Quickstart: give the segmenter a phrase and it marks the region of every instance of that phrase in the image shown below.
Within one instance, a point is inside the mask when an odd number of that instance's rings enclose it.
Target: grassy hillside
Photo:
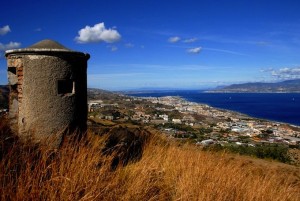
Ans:
[[[199,148],[186,144],[184,145],[165,139],[154,130],[146,130],[132,126],[106,127],[98,130],[97,135],[95,129],[87,134],[86,139],[80,142],[66,139],[63,145],[57,150],[22,142],[12,135],[3,119],[0,123],[0,133],[1,139],[0,146],[0,200],[137,200],[231,200],[299,200],[300,194],[300,171],[297,167],[275,162],[256,159],[218,152],[213,153],[199,150]],[[108,152],[110,144],[116,148],[127,144],[126,135],[133,136],[135,142],[141,142],[141,149],[131,151],[141,153],[140,157],[129,161],[126,166],[121,165],[122,157],[122,152]],[[112,144],[116,138],[108,138],[115,133],[120,133],[119,143]],[[112,167],[112,163],[118,155],[120,160],[119,166]],[[143,141],[139,140],[139,135],[145,136],[147,133],[147,138],[142,137]],[[117,149],[125,151],[130,149]]]

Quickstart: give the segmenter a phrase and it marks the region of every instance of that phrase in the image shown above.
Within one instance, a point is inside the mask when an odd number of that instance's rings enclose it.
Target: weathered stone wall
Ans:
[[[22,98],[23,96],[22,92],[23,76],[23,56],[21,55],[10,55],[8,58],[7,62],[8,70],[8,79],[10,87],[9,106],[10,110],[9,111],[9,117],[11,125],[11,129],[15,132],[18,132],[18,124],[19,112],[23,109],[19,106],[22,102]]]
[[[50,53],[44,54],[12,54],[8,56],[8,67],[17,67],[16,74],[18,80],[14,91],[14,85],[11,85],[10,106],[10,116],[17,119],[18,129],[20,135],[24,136],[31,135],[35,140],[40,140],[60,132],[66,128],[77,128],[82,131],[86,130],[87,110],[87,82],[86,78],[87,58],[69,53]],[[12,75],[11,79],[13,82],[14,78]]]

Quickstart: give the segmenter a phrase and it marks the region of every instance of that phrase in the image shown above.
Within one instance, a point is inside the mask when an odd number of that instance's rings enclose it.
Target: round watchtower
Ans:
[[[67,129],[72,130],[77,129],[80,131],[86,131],[87,111],[87,61],[91,55],[80,52],[73,51],[52,40],[43,40],[27,48],[10,50],[6,51],[5,55],[7,59],[8,73],[8,79],[10,87],[9,116],[12,129],[21,136],[31,137],[35,140],[41,140],[60,133]]]

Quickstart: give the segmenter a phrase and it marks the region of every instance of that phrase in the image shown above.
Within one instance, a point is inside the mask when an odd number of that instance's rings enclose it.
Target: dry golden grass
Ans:
[[[298,168],[278,163],[259,160],[220,153],[203,152],[190,145],[179,145],[175,143],[168,142],[157,135],[153,136],[145,146],[144,152],[140,161],[112,170],[110,164],[111,158],[101,154],[104,138],[89,133],[87,140],[75,143],[67,142],[58,150],[53,150],[43,147],[31,146],[27,144],[17,143],[9,148],[0,161],[0,200],[134,200],[138,201],[145,200],[255,200],[300,200],[300,172]]]

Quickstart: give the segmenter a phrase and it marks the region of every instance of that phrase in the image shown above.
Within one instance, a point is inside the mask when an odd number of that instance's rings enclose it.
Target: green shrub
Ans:
[[[274,145],[261,145],[253,147],[245,146],[229,146],[224,149],[231,151],[229,152],[232,152],[237,153],[243,155],[249,155],[254,156],[258,158],[267,158],[280,161],[281,162],[285,163],[289,163],[291,159],[290,158],[288,154],[288,147],[281,145],[276,145],[278,144]]]

